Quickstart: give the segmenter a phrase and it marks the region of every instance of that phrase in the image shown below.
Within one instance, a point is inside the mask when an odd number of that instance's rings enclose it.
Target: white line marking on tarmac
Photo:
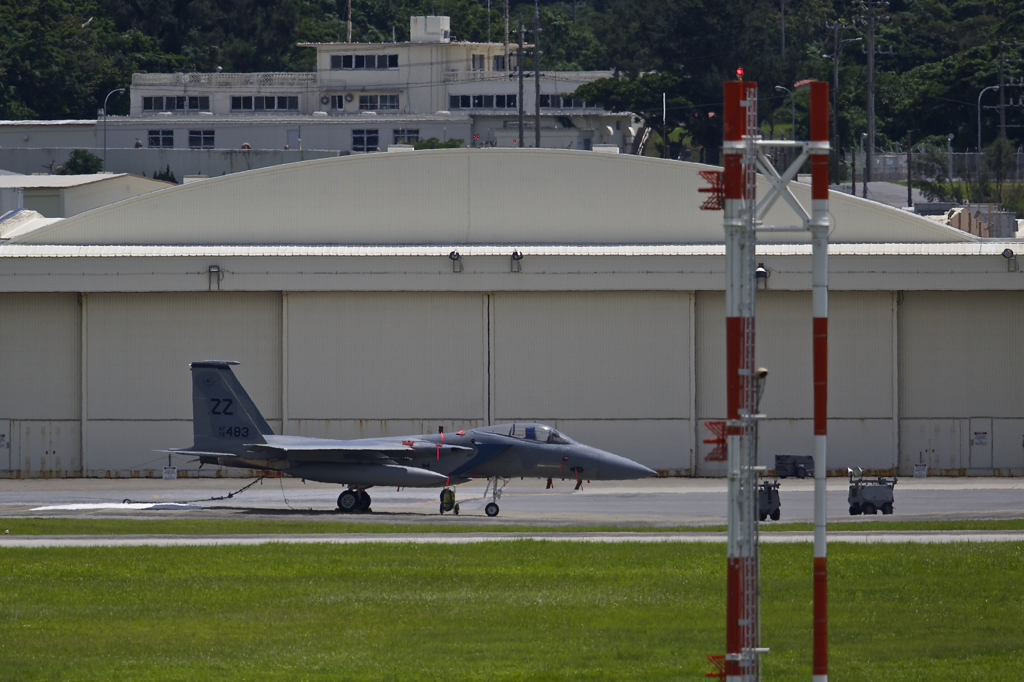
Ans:
[[[60,505],[46,506],[30,509],[34,511],[79,510],[115,509],[130,510],[171,510],[182,511],[207,509],[207,507],[189,503],[80,503]]]
[[[381,534],[304,534],[282,535],[201,535],[47,536],[0,536],[0,547],[189,546],[254,545],[274,543],[308,544],[315,543],[340,544],[374,543],[383,544],[406,543],[460,544],[522,540],[569,542],[639,543],[672,542],[703,542],[720,543],[726,541],[726,533],[553,533]],[[1024,542],[1024,531],[890,532],[838,532],[829,534],[829,541],[863,544],[872,543],[886,544],[901,543],[924,544],[1008,542]],[[813,533],[797,532],[773,532],[760,535],[763,543],[809,543],[813,541]]]

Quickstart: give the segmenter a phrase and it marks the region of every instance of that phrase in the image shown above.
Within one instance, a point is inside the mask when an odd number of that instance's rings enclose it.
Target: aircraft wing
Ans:
[[[270,436],[267,443],[246,445],[249,451],[268,458],[286,458],[305,461],[352,461],[379,462],[403,457],[417,457],[458,452],[474,453],[472,448],[447,444],[440,444],[417,439],[374,439],[338,440],[277,436]]]

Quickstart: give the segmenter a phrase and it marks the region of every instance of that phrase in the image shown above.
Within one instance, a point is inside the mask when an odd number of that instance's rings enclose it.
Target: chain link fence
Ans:
[[[907,181],[907,153],[873,154],[872,161],[872,172],[869,178],[873,181]],[[946,154],[947,168],[951,168],[953,180],[977,179],[985,172],[985,155],[978,153],[959,153]],[[848,181],[851,163],[855,160],[857,182],[862,180],[866,154],[860,150],[843,149],[840,157],[842,166],[841,173],[844,180]],[[1024,182],[1024,151],[1018,148],[1006,178],[1007,182]]]

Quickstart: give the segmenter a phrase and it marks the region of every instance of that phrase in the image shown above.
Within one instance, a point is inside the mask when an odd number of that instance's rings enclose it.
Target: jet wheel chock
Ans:
[[[496,503],[492,502],[485,505],[485,514],[489,517],[496,517],[499,512],[499,507]]]

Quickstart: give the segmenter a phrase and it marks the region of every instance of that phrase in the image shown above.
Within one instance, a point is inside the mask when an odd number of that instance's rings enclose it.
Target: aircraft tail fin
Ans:
[[[194,450],[244,454],[246,450],[245,445],[266,442],[265,435],[272,435],[273,432],[233,372],[230,366],[240,364],[235,361],[203,361],[190,364],[193,381],[193,408]]]

